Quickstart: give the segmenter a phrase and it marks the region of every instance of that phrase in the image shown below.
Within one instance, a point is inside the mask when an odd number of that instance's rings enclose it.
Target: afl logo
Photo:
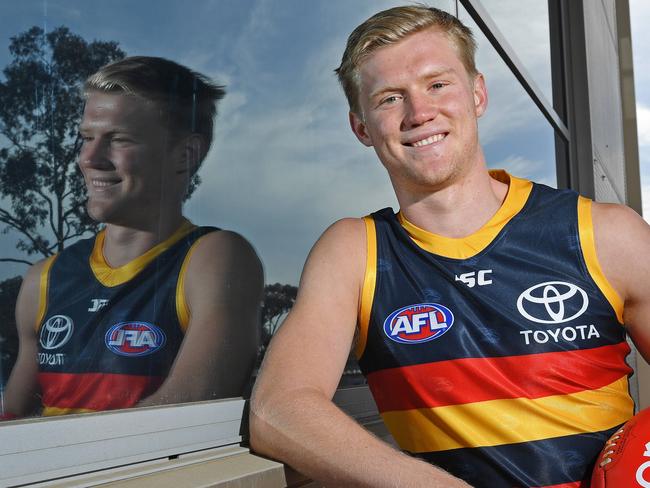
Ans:
[[[425,303],[406,306],[391,313],[386,319],[383,326],[384,331],[387,337],[396,342],[404,344],[411,344],[422,343],[437,339],[450,329],[454,321],[453,313],[446,307],[438,304],[430,303]]]
[[[527,319],[537,323],[548,324],[557,324],[571,321],[584,313],[588,306],[589,302],[586,292],[574,284],[557,281],[552,281],[539,284],[529,288],[520,295],[517,301],[517,306],[519,313]]]
[[[48,350],[56,349],[66,344],[72,336],[73,330],[73,322],[70,317],[63,315],[55,315],[47,319],[47,320],[43,325],[40,332],[39,341],[42,348]]]
[[[107,332],[105,336],[105,343],[109,350],[118,355],[135,357],[148,355],[153,353],[160,349],[166,342],[166,338],[164,332],[158,327],[152,324],[141,322],[123,322],[112,326]]]

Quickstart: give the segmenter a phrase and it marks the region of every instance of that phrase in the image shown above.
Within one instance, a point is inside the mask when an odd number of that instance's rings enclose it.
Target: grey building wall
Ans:
[[[583,0],[586,50],[591,133],[591,149],[593,158],[594,194],[597,201],[627,204],[641,213],[641,194],[634,94],[631,41],[628,0]],[[630,362],[637,372],[631,379],[632,392],[641,408],[650,405],[650,367],[633,349]]]

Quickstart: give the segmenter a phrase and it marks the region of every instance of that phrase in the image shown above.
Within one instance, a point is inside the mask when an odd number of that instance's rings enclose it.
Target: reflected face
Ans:
[[[160,111],[155,104],[137,97],[96,91],[88,94],[80,130],[83,141],[79,157],[79,165],[84,176],[88,194],[87,208],[91,217],[100,222],[139,227],[139,223],[151,221],[165,211],[166,194],[171,191],[169,187],[175,178],[174,160],[178,158],[178,150],[171,149],[168,130],[162,125]]]
[[[484,160],[478,141],[477,118],[486,110],[487,94],[482,76],[471,77],[467,72],[452,41],[444,34],[433,28],[410,35],[396,44],[377,49],[360,67],[359,101],[362,115],[351,114],[352,129],[363,144],[373,147],[389,173],[396,189],[409,189],[415,191],[436,188]]]

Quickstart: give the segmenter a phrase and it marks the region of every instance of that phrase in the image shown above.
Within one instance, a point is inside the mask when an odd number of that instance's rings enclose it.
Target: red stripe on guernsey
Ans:
[[[538,488],[590,488],[590,481],[586,480],[582,480],[584,481],[579,481],[559,484],[553,485],[546,485]]]
[[[370,373],[367,379],[380,412],[405,410],[463,404],[490,400],[516,398],[539,398],[552,395],[567,394],[599,388],[614,382],[632,371],[622,360],[630,350],[626,342],[592,349],[492,358],[467,358],[387,369]]]
[[[39,373],[39,382],[43,393],[42,404],[46,407],[103,410],[132,407],[140,400],[157,390],[163,380],[162,376],[158,377],[118,374],[96,373],[73,374],[67,373]]]

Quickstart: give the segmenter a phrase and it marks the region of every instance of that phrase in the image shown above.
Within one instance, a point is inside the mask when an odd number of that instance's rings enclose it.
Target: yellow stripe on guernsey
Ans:
[[[449,258],[464,259],[471,258],[483,250],[494,240],[504,227],[524,206],[532,189],[532,185],[530,181],[514,177],[501,170],[490,171],[490,177],[510,185],[505,199],[498,211],[480,230],[468,236],[461,238],[451,238],[431,233],[418,227],[407,220],[400,211],[397,218],[415,243],[426,251]]]
[[[385,412],[382,416],[389,430],[401,448],[413,452],[432,452],[460,448],[497,446],[600,431],[615,427],[629,419],[633,414],[633,402],[627,393],[628,389],[627,376],[597,390],[589,390],[567,395],[551,396],[533,399],[523,398],[495,400],[435,408]],[[609,405],[605,414],[601,405]]]
[[[48,407],[44,407],[41,413],[42,416],[55,416],[73,414],[87,413],[91,413],[96,412],[96,410],[79,408],[68,408]]]
[[[578,202],[578,220],[580,244],[587,268],[592,278],[613,308],[616,314],[619,323],[623,324],[623,318],[624,302],[604,275],[597,257],[593,227],[592,218],[592,200],[580,196]]]
[[[367,255],[364,279],[360,304],[357,343],[356,341],[355,353],[358,360],[361,356],[365,349],[370,318],[370,314],[375,291],[376,281],[377,249],[376,232],[375,223],[372,217],[366,216],[364,220],[366,228]]]
[[[38,332],[45,316],[47,308],[47,295],[49,284],[49,276],[50,270],[56,258],[56,255],[48,257],[43,263],[43,266],[40,273],[38,308],[36,320],[34,326],[35,330]]]
[[[196,249],[198,244],[207,235],[204,235],[193,243],[185,257],[180,270],[176,290],[176,309],[179,322],[181,329],[185,332],[190,323],[191,312],[187,303],[185,291],[185,277],[190,258]]]
[[[96,279],[103,285],[107,287],[112,287],[120,285],[127,282],[133,278],[153,260],[193,230],[195,227],[190,221],[184,221],[177,231],[167,239],[149,250],[145,253],[121,267],[113,268],[107,262],[104,256],[103,251],[105,236],[105,229],[98,233],[90,258],[90,266]]]

